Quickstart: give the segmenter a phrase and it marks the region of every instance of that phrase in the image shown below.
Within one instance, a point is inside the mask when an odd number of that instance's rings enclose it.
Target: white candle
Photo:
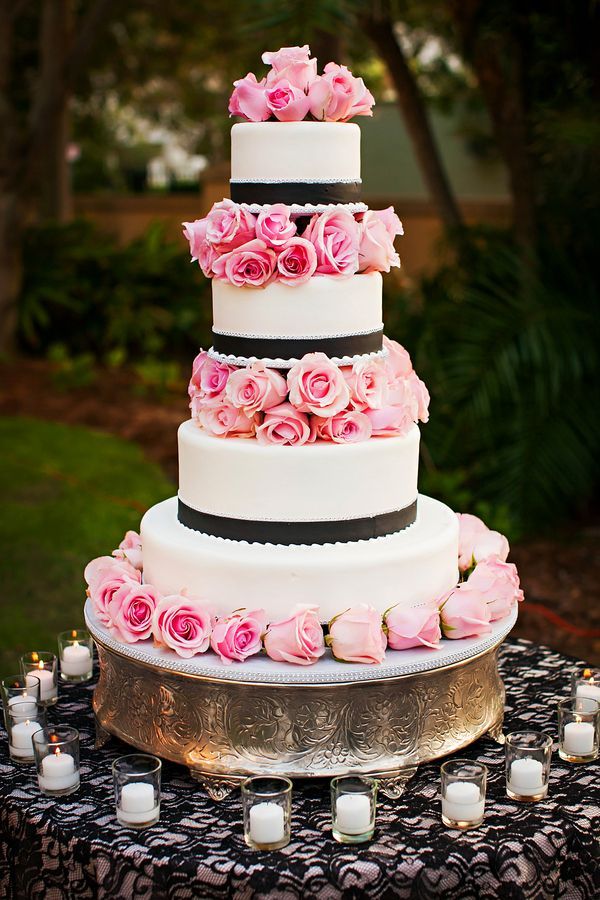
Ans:
[[[34,752],[32,741],[32,735],[43,727],[38,722],[26,720],[13,725],[10,731],[10,752],[14,757],[27,758],[33,758]]]
[[[273,802],[261,802],[251,807],[249,815],[250,825],[250,836],[254,843],[263,845],[277,843],[284,839],[285,834],[284,813],[282,806]]]
[[[58,791],[65,790],[78,784],[79,780],[79,772],[75,767],[75,760],[71,754],[61,752],[58,748],[56,752],[52,752],[42,759],[41,767],[42,771],[38,775],[39,784],[42,789],[50,791]]]
[[[38,678],[40,682],[40,700],[45,701],[53,699],[57,694],[57,687],[53,672],[47,669],[37,667],[39,668],[32,669],[29,674]]]
[[[589,682],[581,682],[577,685],[576,696],[579,698],[593,699],[600,703],[600,686],[591,681]]]
[[[539,761],[531,757],[524,757],[515,760],[511,763],[507,788],[514,794],[525,796],[533,796],[541,793],[545,790],[543,764]]]
[[[23,694],[14,696],[8,699],[8,703],[9,709],[13,707],[17,704],[20,704],[17,716],[13,711],[12,722],[22,722],[35,716],[37,709],[37,703],[35,698],[25,693]]]
[[[446,792],[442,799],[442,812],[445,818],[458,822],[475,822],[480,820],[484,813],[484,800],[481,796],[480,787],[472,782],[459,781],[449,783],[446,787]]]
[[[92,658],[88,646],[82,645],[75,641],[72,645],[68,645],[63,648],[61,660],[61,670],[63,674],[70,676],[79,676],[88,674],[92,668]]]
[[[573,721],[566,724],[564,728],[563,741],[562,749],[567,755],[580,757],[592,754],[594,750],[594,743],[595,731],[593,723]]]
[[[124,822],[132,824],[141,824],[151,821],[157,817],[159,808],[154,799],[154,788],[152,784],[147,782],[129,782],[122,787],[118,812],[118,817]]]
[[[369,796],[359,793],[348,793],[338,797],[336,801],[336,830],[343,834],[352,835],[364,834],[372,828],[371,809],[371,804]]]

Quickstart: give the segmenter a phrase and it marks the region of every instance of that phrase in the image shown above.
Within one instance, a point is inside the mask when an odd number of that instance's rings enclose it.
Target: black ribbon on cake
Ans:
[[[288,338],[266,338],[223,334],[213,330],[212,348],[218,353],[240,357],[250,357],[274,359],[300,359],[307,353],[322,352],[331,357],[343,357],[374,353],[382,350],[383,328],[374,332],[334,337]]]
[[[360,202],[361,192],[361,181],[335,182],[272,182],[230,181],[230,199],[237,203],[254,204],[262,205],[280,203],[288,205],[323,204],[344,204]]]
[[[304,544],[320,544],[366,540],[399,532],[415,522],[417,510],[417,501],[402,509],[370,517],[329,521],[301,522],[281,522],[248,520],[219,516],[202,512],[189,506],[179,499],[178,504],[178,519],[180,523],[189,528],[208,535],[240,541],[289,545]]]

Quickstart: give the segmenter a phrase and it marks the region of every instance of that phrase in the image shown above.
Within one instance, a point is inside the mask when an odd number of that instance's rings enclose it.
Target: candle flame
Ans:
[[[75,640],[72,645],[73,647],[77,647],[79,646],[79,642],[76,640]]]
[[[72,637],[74,640],[77,636],[77,632],[76,630],[72,630]]]
[[[38,653],[36,652],[32,652],[31,657],[31,658],[33,662],[37,662],[39,659]]]
[[[587,679],[592,677],[592,673],[591,669],[587,668],[585,668],[583,674],[583,678]]]
[[[44,662],[40,660],[37,666],[38,670],[43,670],[44,668]]]
[[[26,719],[25,724],[28,725],[30,724],[30,720],[28,719]]]
[[[60,747],[56,747],[55,751],[54,752],[55,756],[59,756],[61,752]]]
[[[55,743],[58,741],[58,737],[54,734],[53,734],[51,735],[50,736],[50,742]]]

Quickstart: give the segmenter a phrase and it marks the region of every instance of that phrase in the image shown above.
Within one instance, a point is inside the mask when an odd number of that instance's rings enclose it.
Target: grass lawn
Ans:
[[[91,558],[111,552],[127,529],[137,529],[145,508],[174,493],[174,488],[157,465],[149,463],[138,446],[109,435],[84,428],[22,418],[0,418],[0,674],[10,674],[18,669],[18,654],[31,649],[47,649],[55,651],[57,632],[82,625],[84,593],[83,568]]]

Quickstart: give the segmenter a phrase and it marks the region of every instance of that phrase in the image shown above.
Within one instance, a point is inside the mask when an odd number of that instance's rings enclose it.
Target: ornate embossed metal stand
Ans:
[[[264,668],[232,671],[233,667],[202,675],[203,664],[186,665],[151,650],[145,653],[117,643],[92,621],[88,609],[87,620],[98,646],[101,673],[94,697],[94,710],[99,727],[136,747],[187,766],[215,800],[223,799],[246,775],[259,773],[284,774],[293,778],[332,777],[352,770],[381,777],[381,791],[397,798],[419,764],[455,752],[487,732],[501,740],[505,690],[497,668],[497,649],[515,621],[505,621],[487,641],[462,642],[461,653],[419,655],[412,667],[419,671],[381,676],[384,671],[394,672],[407,666],[388,666],[376,675],[340,666],[324,668],[321,681],[282,680],[281,669],[271,679]],[[410,651],[393,655],[403,659]]]

